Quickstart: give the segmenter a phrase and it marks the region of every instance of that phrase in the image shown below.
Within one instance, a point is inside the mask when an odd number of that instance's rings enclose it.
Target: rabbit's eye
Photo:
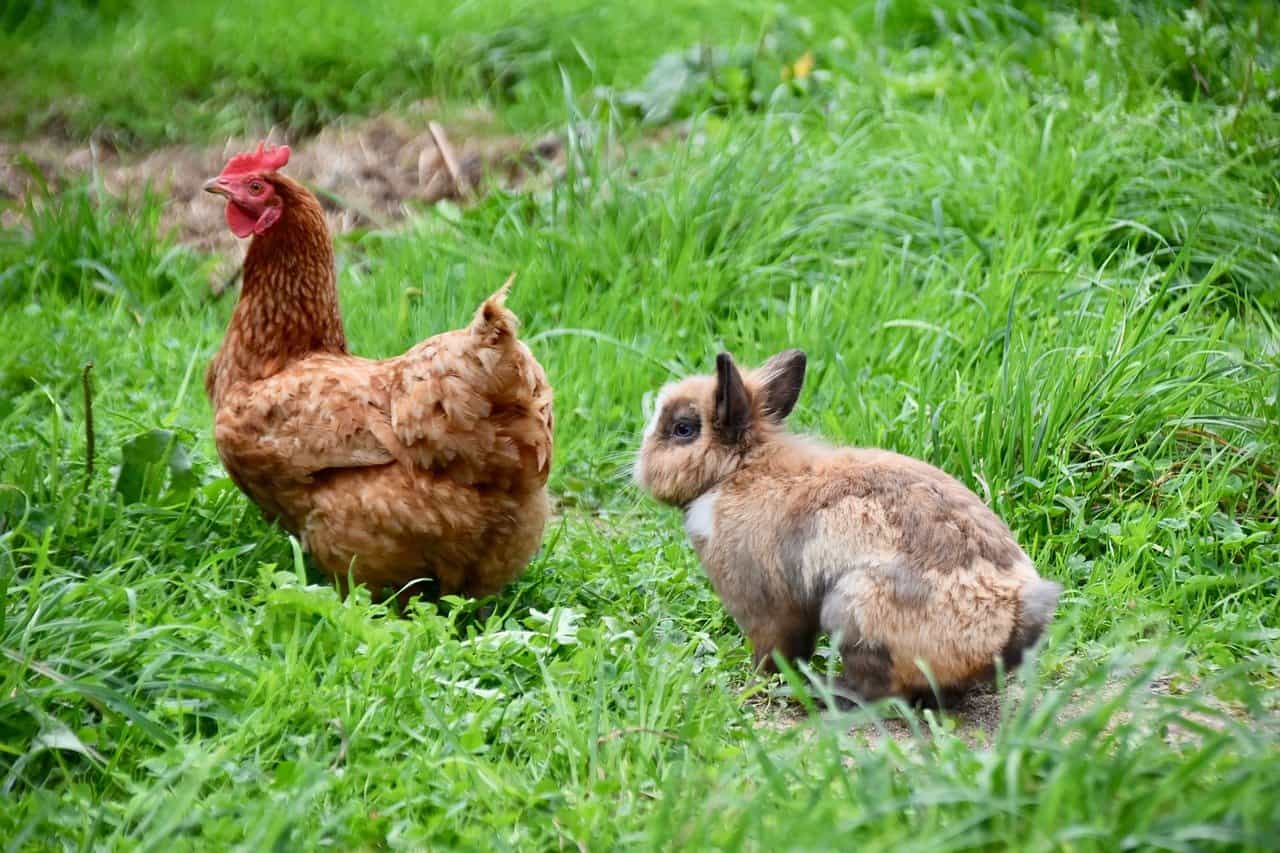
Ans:
[[[686,441],[691,440],[697,436],[701,425],[697,421],[688,419],[681,419],[674,422],[671,429],[671,435],[675,440]]]

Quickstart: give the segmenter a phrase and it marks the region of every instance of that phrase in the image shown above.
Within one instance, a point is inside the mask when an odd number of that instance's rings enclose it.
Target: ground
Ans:
[[[266,3],[243,19],[206,0],[185,4],[21,3],[0,14],[0,338],[0,834],[10,847],[470,848],[1271,849],[1280,833],[1277,673],[1280,543],[1280,212],[1280,19],[1271,4],[1207,2],[1181,12],[1145,3],[935,3],[598,2],[382,4],[356,17],[337,0]],[[556,389],[555,519],[533,564],[507,591],[483,601],[444,600],[397,619],[359,593],[343,601],[229,483],[216,458],[200,376],[228,321],[241,245],[223,231],[219,206],[196,191],[230,151],[266,135],[294,146],[292,170],[322,193],[337,235],[340,288],[350,341],[362,355],[387,356],[468,319],[479,301],[515,270],[511,303]],[[1008,521],[1042,573],[1066,586],[1060,613],[1035,658],[999,690],[977,693],[949,715],[885,705],[841,715],[820,700],[831,656],[769,682],[753,678],[744,641],[710,589],[674,515],[644,499],[628,475],[652,395],[669,378],[709,370],[720,348],[751,364],[793,345],[809,353],[811,373],[793,418],[797,429],[919,456],[960,477]]]

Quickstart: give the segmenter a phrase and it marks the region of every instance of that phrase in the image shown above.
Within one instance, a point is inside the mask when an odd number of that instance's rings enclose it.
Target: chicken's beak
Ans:
[[[231,193],[220,177],[216,177],[207,181],[203,186],[203,190],[206,192],[230,198]]]

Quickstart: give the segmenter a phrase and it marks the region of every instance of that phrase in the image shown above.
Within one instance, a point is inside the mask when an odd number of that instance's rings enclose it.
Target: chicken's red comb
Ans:
[[[239,154],[232,157],[220,175],[222,177],[248,173],[276,171],[286,165],[290,156],[290,148],[286,145],[275,147],[267,147],[265,143],[260,143],[256,151]]]

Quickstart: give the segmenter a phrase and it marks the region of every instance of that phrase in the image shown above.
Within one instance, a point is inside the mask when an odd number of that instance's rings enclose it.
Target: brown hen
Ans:
[[[311,192],[278,171],[288,160],[289,148],[260,148],[254,153],[237,156],[204,189],[227,197],[226,219],[238,237],[253,236],[244,262],[242,291],[225,337],[206,374],[206,389],[215,410],[215,445],[231,478],[266,514],[296,536],[318,564],[345,587],[348,578],[368,586],[377,600],[390,588],[404,601],[434,579],[440,594],[485,595],[496,591],[519,574],[539,546],[548,512],[546,486],[552,451],[552,392],[542,368],[516,334],[517,318],[503,305],[510,281],[482,304],[468,328],[436,335],[395,358],[373,361],[349,354],[339,310],[331,241],[319,203]]]

